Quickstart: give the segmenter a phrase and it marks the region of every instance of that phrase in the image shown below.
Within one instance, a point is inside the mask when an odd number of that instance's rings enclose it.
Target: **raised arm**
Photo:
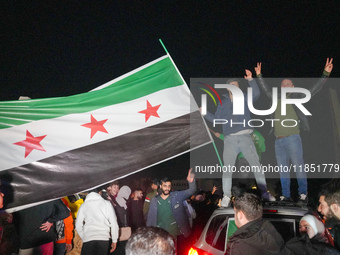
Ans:
[[[330,58],[327,58],[326,63],[324,68],[323,73],[320,79],[309,89],[311,93],[311,96],[315,95],[318,91],[319,92],[327,80],[333,68],[333,58],[329,59]]]
[[[257,82],[252,78],[252,74],[250,70],[245,69],[246,76],[245,74],[244,78],[248,81],[249,86],[252,87],[253,91],[252,95],[253,101],[256,101],[260,96],[260,92]]]
[[[272,93],[269,89],[267,85],[263,79],[262,74],[262,64],[261,62],[257,62],[257,66],[254,68],[255,70],[259,86],[264,92],[268,98],[272,99]]]
[[[193,173],[192,172],[193,169],[191,167],[188,172],[187,180],[190,184],[191,183],[194,181],[195,174]]]
[[[195,178],[194,180],[195,174],[191,171],[194,169],[190,168],[188,172],[187,179],[189,185],[189,189],[181,191],[181,196],[183,199],[183,200],[189,197],[193,194],[195,193],[196,189],[196,185]]]

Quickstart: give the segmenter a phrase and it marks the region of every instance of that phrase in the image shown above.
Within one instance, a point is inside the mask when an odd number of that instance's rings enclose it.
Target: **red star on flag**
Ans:
[[[104,126],[103,126],[108,119],[103,120],[99,121],[98,121],[94,118],[92,114],[91,115],[91,121],[92,122],[81,125],[82,126],[86,127],[91,129],[91,137],[89,138],[93,139],[92,138],[96,133],[96,132],[100,131],[101,132],[108,133]]]
[[[13,144],[25,147],[25,159],[34,149],[42,151],[46,151],[41,145],[40,143],[46,136],[47,135],[35,137],[27,130],[26,131],[26,139],[22,141]]]
[[[159,108],[162,105],[160,104],[156,106],[152,106],[147,99],[147,109],[137,112],[140,113],[145,114],[145,122],[147,122],[151,115],[152,116],[160,118],[157,112]]]

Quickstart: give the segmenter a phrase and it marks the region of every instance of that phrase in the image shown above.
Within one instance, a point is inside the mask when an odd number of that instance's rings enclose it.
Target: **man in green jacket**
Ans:
[[[275,145],[275,152],[277,164],[281,169],[280,176],[282,191],[281,201],[292,201],[290,189],[290,172],[285,170],[289,169],[290,163],[291,163],[296,171],[297,182],[298,182],[299,203],[303,205],[307,203],[307,196],[308,192],[307,185],[307,177],[304,165],[302,142],[300,135],[300,130],[309,130],[309,126],[307,118],[303,112],[295,105],[289,103],[286,107],[286,113],[284,116],[281,112],[281,102],[279,98],[277,106],[272,119],[275,119],[274,124],[274,135],[276,136]],[[327,58],[323,73],[320,79],[312,86],[308,89],[312,97],[323,87],[333,68],[333,59]],[[255,67],[256,74],[258,78],[258,84],[268,98],[272,99],[273,96],[267,85],[262,77],[261,63],[257,63],[257,67]],[[293,88],[294,85],[291,79],[284,79],[281,83],[281,88]],[[289,93],[287,98],[294,99],[304,98],[304,93]],[[287,119],[294,120],[297,125],[293,126],[287,126],[282,123]]]

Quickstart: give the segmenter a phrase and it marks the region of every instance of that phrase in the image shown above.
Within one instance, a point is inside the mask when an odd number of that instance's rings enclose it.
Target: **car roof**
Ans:
[[[272,214],[274,215],[301,216],[301,217],[312,210],[312,208],[305,206],[297,206],[297,205],[293,203],[285,204],[281,202],[268,202],[263,205],[263,211],[264,215]],[[234,211],[233,207],[229,206],[230,207],[223,207],[219,208],[214,211],[213,215],[222,214],[233,215]]]

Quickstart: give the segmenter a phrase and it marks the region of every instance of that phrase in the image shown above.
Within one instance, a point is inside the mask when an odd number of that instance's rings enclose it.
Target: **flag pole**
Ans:
[[[159,41],[161,44],[166,53],[169,57],[174,66],[182,79],[183,82],[187,85],[184,79],[178,69],[171,57],[164,44],[160,38]],[[212,139],[212,143],[216,153],[218,159],[221,167],[223,167],[223,164],[219,154],[217,148],[215,144],[214,139]],[[204,120],[205,126],[206,124]],[[207,129],[207,126],[206,127]]]
[[[168,55],[169,55],[169,54],[166,48],[161,39],[159,39],[159,41],[163,47],[163,48]]]
[[[216,146],[214,140],[212,143],[213,145],[217,156],[221,167],[223,168],[223,164],[219,154]]]

